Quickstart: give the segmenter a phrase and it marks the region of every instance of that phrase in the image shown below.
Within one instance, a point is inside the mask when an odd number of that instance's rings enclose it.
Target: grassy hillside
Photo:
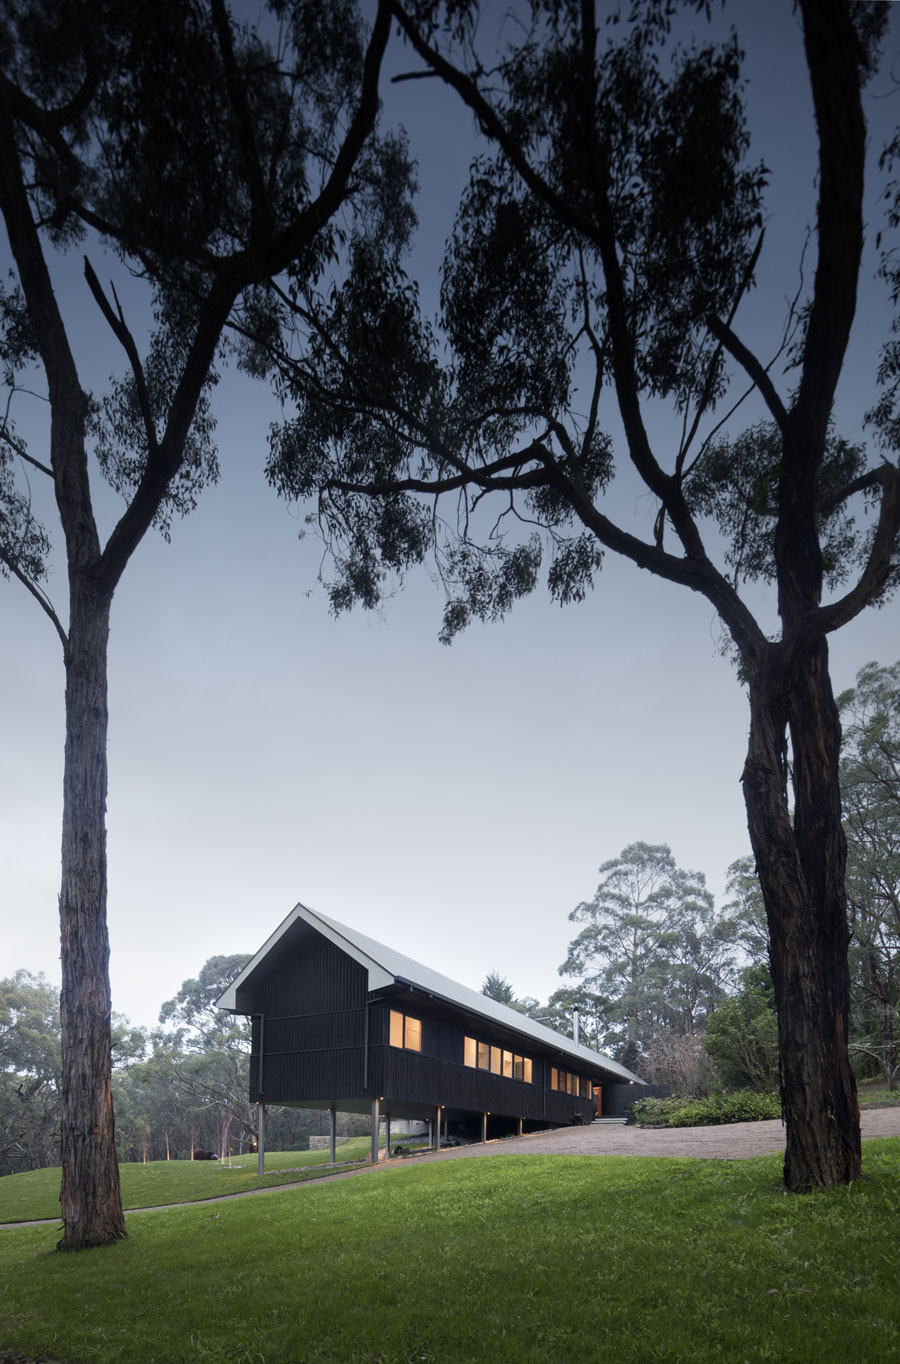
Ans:
[[[265,1174],[261,1179],[257,1174],[256,1154],[233,1157],[230,1163],[179,1161],[121,1164],[120,1171],[123,1202],[126,1209],[143,1208],[217,1197],[221,1195],[283,1184],[328,1173],[329,1151],[310,1152],[268,1152],[265,1157]],[[0,1177],[0,1223],[59,1216],[60,1170],[51,1168]],[[370,1137],[352,1138],[337,1145],[337,1161],[342,1164],[369,1160],[371,1146]]]
[[[381,1170],[358,1178],[214,1205],[132,1215],[126,1242],[77,1256],[53,1255],[54,1228],[20,1228],[0,1235],[0,1348],[80,1364],[426,1364],[645,1364],[652,1360],[810,1362],[900,1360],[900,1297],[896,1290],[897,1227],[900,1223],[900,1138],[865,1143],[865,1179],[853,1187],[791,1198],[781,1189],[779,1156],[739,1162],[514,1155]]]

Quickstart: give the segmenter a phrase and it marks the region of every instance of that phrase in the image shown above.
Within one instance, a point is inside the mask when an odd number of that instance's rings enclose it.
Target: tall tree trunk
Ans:
[[[108,963],[106,831],[107,761],[107,651],[111,597],[92,591],[89,573],[71,574],[70,628],[66,658],[66,729],[60,910],[62,979],[61,1002],[62,1043],[61,1198],[64,1232],[58,1249],[81,1249],[126,1236],[116,1159],[111,1084],[111,1007]]]
[[[838,768],[840,726],[828,675],[826,643],[822,640],[786,666],[783,646],[771,645],[750,682],[751,729],[747,759],[742,779],[750,834],[770,928],[772,969],[778,1018],[781,1102],[786,1129],[785,1184],[793,1193],[853,1181],[860,1176],[861,1154],[856,1083],[849,1063],[848,1032],[850,986],[847,953],[849,937],[844,886],[846,851],[842,828]],[[791,739],[794,814],[792,823],[788,801],[787,732]]]

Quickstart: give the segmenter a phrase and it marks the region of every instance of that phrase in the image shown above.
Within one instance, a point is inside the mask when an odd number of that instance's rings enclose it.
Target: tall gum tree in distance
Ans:
[[[668,1033],[691,1037],[724,993],[723,980],[728,975],[729,923],[716,919],[712,897],[701,874],[677,867],[669,846],[634,843],[599,868],[599,883],[592,899],[576,906],[569,915],[571,922],[584,925],[570,944],[566,960],[559,969],[560,975],[578,978],[577,988],[594,1000],[594,1012],[605,1021],[604,1047],[616,1046],[616,1057],[631,1069],[637,1069],[654,1035]]]
[[[841,783],[848,850],[848,898],[852,938],[851,967],[855,967],[856,1008],[851,1016],[856,1026],[850,1048],[878,1061],[887,1087],[894,1090],[900,1066],[896,1020],[900,995],[900,662],[884,668],[870,663],[859,672],[854,686],[837,698],[844,729],[841,763]]]
[[[373,256],[392,253],[407,225],[402,208],[406,162],[400,141],[375,138],[379,73],[390,25],[386,4],[378,4],[368,37],[350,0],[272,0],[263,16],[267,38],[231,18],[224,0],[128,0],[8,0],[0,16],[0,203],[14,266],[15,284],[2,293],[2,361],[8,399],[0,425],[0,569],[30,592],[60,636],[65,670],[65,738],[61,888],[62,1180],[63,1250],[107,1243],[125,1235],[115,1153],[111,1090],[105,809],[107,796],[107,645],[113,597],[130,558],[153,524],[167,534],[173,515],[190,511],[203,485],[217,476],[208,394],[230,331],[229,350],[255,372],[270,331],[271,299],[321,275],[347,240],[366,239]],[[65,320],[52,277],[67,264],[61,252],[79,242],[112,258],[149,290],[136,328],[86,256],[84,275],[98,310],[94,319]],[[67,566],[68,614],[46,591],[49,538],[33,509],[29,481],[41,476],[52,486]],[[87,365],[95,326],[109,326],[127,369],[98,403],[83,387],[78,352]],[[29,448],[13,424],[23,396],[41,370],[50,414],[46,453]],[[124,510],[104,544],[97,524],[94,487],[99,472],[124,496]],[[156,331],[142,341],[152,308]]]
[[[742,339],[740,315],[764,249],[766,170],[750,163],[746,102],[767,94],[742,87],[739,38],[676,44],[673,23],[693,11],[705,22],[711,6],[643,0],[632,6],[537,2],[491,45],[475,0],[446,4],[395,0],[390,7],[410,52],[408,74],[423,101],[436,80],[455,91],[474,116],[482,144],[446,247],[438,322],[426,322],[408,280],[377,277],[360,260],[322,328],[298,310],[292,319],[326,369],[328,394],[286,356],[277,373],[297,412],[272,443],[269,477],[289,499],[319,494],[317,517],[334,547],[333,607],[377,600],[386,578],[434,553],[448,589],[444,639],[475,617],[494,620],[534,587],[548,552],[547,586],[561,603],[584,596],[606,551],[702,596],[714,607],[734,648],[751,715],[742,781],[752,847],[766,908],[779,1021],[781,1098],[786,1127],[785,1184],[793,1192],[854,1181],[860,1173],[859,1107],[848,1057],[848,931],[838,766],[841,731],[829,674],[827,637],[890,592],[897,579],[900,473],[896,464],[898,348],[885,350],[882,398],[871,418],[884,458],[842,441],[832,427],[835,394],[850,342],[862,255],[866,128],[860,92],[876,66],[889,7],[836,0],[798,0],[796,64],[808,75],[816,156],[807,173],[818,199],[807,255],[814,267],[762,359]],[[622,521],[610,496],[615,457],[629,469],[625,504],[654,505],[653,526]],[[774,584],[780,626],[774,638],[742,588],[754,580]],[[732,436],[742,392],[759,415],[753,428]],[[663,402],[671,413],[662,445],[650,434]],[[773,376],[773,355],[789,363],[783,391]],[[897,226],[897,185],[889,190],[889,231]],[[896,300],[900,279],[884,268]],[[740,27],[745,9],[724,13]]]

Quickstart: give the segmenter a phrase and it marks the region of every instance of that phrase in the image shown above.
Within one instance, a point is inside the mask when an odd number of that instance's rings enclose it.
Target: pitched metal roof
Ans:
[[[574,1061],[578,1060],[594,1069],[599,1068],[625,1082],[644,1083],[629,1070],[605,1055],[579,1044],[550,1028],[431,969],[355,930],[299,903],[282,922],[217,1001],[219,1007],[238,1013],[236,997],[243,985],[294,923],[302,921],[320,933],[366,969],[369,992],[397,984],[410,986],[559,1051]]]

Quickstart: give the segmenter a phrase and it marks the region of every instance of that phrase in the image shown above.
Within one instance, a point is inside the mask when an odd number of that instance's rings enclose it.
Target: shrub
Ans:
[[[644,1127],[683,1127],[714,1125],[779,1118],[782,1114],[778,1094],[742,1090],[730,1094],[718,1095],[703,1099],[644,1099],[635,1101],[634,1109],[637,1125]]]

